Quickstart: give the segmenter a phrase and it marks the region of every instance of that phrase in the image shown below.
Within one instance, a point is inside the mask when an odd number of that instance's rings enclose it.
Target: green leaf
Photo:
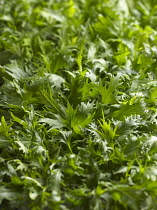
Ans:
[[[113,139],[117,136],[116,131],[117,130],[117,126],[114,126],[110,120],[105,120],[105,119],[103,114],[103,119],[100,120],[102,121],[99,121],[100,126],[102,131],[96,130],[97,133],[100,134],[100,137],[101,135],[103,139],[106,140],[113,141]]]
[[[14,191],[11,190],[6,188],[7,187],[1,186],[0,187],[0,205],[4,199],[11,201],[15,201],[13,200],[16,199],[17,195]]]
[[[11,112],[11,115],[14,121],[17,122],[22,125],[26,127],[27,125],[27,123],[23,120],[21,120],[21,119],[17,117]]]
[[[144,111],[144,107],[142,103],[142,102],[139,101],[135,103],[136,104],[130,105],[129,104],[123,105],[121,106],[120,110],[116,111],[112,114],[113,118],[120,120],[122,120],[126,117],[128,117],[132,115],[145,115]]]
[[[12,62],[12,64],[9,64],[5,67],[6,71],[13,79],[20,80],[23,78],[25,78],[27,75],[25,71],[18,66],[17,62]]]
[[[103,105],[104,104],[113,104],[117,102],[116,98],[115,91],[117,87],[118,86],[120,85],[119,81],[119,77],[118,76],[116,77],[112,77],[108,85],[108,88],[106,84],[104,87],[101,83],[100,88],[99,90],[101,95]]]
[[[94,29],[101,35],[104,40],[113,38],[117,38],[120,32],[120,24],[118,28],[118,26],[119,22],[117,17],[116,16],[115,14],[115,19],[116,18],[113,22],[109,16],[105,17],[101,15],[99,15],[98,19],[99,21],[95,24],[94,25]]]
[[[65,126],[61,119],[60,120],[58,119],[42,118],[38,121],[42,123],[49,124],[51,127],[51,129],[55,129],[55,128],[59,129],[64,127]]]
[[[15,143],[17,143],[19,147],[19,150],[22,150],[23,153],[26,154],[28,153],[28,149],[22,142],[18,140],[19,141],[15,141]]]
[[[0,133],[2,133],[6,136],[9,136],[9,132],[11,125],[7,125],[6,121],[5,120],[4,116],[1,117],[0,129]]]

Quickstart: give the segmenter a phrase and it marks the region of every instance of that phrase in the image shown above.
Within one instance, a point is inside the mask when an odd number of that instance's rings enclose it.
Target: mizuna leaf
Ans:
[[[120,137],[118,138],[122,138],[126,135],[129,135],[130,134],[136,129],[139,124],[139,118],[135,116],[130,115],[132,116],[126,117],[125,116],[124,121],[121,121],[117,122],[117,127],[116,134]]]
[[[5,188],[7,187],[1,186],[0,187],[0,205],[4,199],[6,199],[10,201],[14,201],[14,198],[15,200],[17,196],[18,196],[15,192],[10,189]]]
[[[22,176],[21,179],[23,179],[29,182],[31,182],[37,185],[38,187],[43,188],[43,187],[40,182],[36,180],[33,178],[26,176]]]
[[[45,89],[41,90],[41,93],[42,97],[48,105],[52,108],[53,112],[57,114],[57,113],[61,115],[63,118],[65,117],[63,112],[59,105],[53,97],[53,93],[50,87],[49,86],[47,90]]]
[[[60,88],[62,83],[66,82],[65,81],[62,77],[55,74],[47,74],[45,75],[49,76],[49,78],[50,84],[51,84],[57,87],[58,88]]]
[[[27,126],[27,123],[23,120],[22,120],[14,115],[12,112],[11,115],[14,121],[19,123],[20,124],[24,126]]]
[[[120,109],[121,110],[115,111],[112,115],[112,117],[119,120],[122,120],[126,117],[128,117],[132,115],[145,115],[144,111],[144,107],[142,103],[139,101],[134,104],[132,105],[127,104],[122,106]]]
[[[7,137],[8,135],[9,129],[7,128],[9,128],[5,120],[4,116],[2,116],[1,119],[0,129],[0,133],[4,133]]]
[[[101,127],[101,129],[102,131],[97,130],[96,132],[100,134],[100,137],[101,135],[104,139],[105,141],[105,139],[111,141],[117,136],[116,132],[117,128],[117,126],[113,126],[113,125],[110,120],[106,121],[108,120],[105,120],[104,115],[103,118],[100,123],[100,120],[99,123]]]
[[[56,119],[45,118],[41,118],[39,121],[39,122],[44,123],[50,125],[52,129],[56,128],[59,129],[65,126],[63,122],[60,120],[60,121]]]
[[[99,21],[95,24],[94,25],[94,29],[101,35],[103,39],[116,38],[118,37],[120,29],[120,27],[118,27],[118,23],[117,18],[116,16],[116,20],[113,22],[110,17],[105,17],[101,15],[98,17]]]
[[[24,154],[27,154],[28,153],[28,149],[22,142],[18,140],[19,141],[15,141],[15,143],[17,143],[19,147],[19,150],[22,150]]]
[[[116,99],[115,91],[118,86],[120,85],[119,81],[119,77],[118,76],[116,77],[112,77],[108,85],[108,88],[107,85],[103,86],[102,85],[101,83],[100,88],[100,92],[102,100],[102,103],[105,104],[112,104],[117,102]]]
[[[152,154],[157,152],[157,137],[156,136],[152,136],[149,138],[148,139],[143,145],[143,149],[146,149],[146,152],[151,155],[152,155]]]
[[[5,67],[7,73],[14,79],[19,80],[26,77],[27,76],[26,72],[19,67],[17,63],[18,62],[13,62],[13,63],[8,65],[8,66]]]

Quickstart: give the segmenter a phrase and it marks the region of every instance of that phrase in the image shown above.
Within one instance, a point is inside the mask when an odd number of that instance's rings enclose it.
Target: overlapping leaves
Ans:
[[[30,0],[4,1],[0,0],[0,91],[0,183],[0,209],[7,209],[34,210],[43,209],[92,209],[157,209],[156,199],[157,193],[156,187],[157,173],[156,168],[157,152],[156,99],[157,95],[156,58],[157,51],[156,46],[157,37],[156,32],[156,2],[151,0],[137,2],[133,0],[117,0],[80,1],[70,0],[66,1],[56,0],[44,1]]]

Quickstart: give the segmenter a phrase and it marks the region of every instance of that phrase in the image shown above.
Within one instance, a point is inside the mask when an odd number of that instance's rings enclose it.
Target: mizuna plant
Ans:
[[[156,11],[157,7],[156,0],[143,0],[139,1],[133,0],[79,0],[20,0],[12,1],[0,0],[0,170],[0,210],[66,210],[70,209],[79,210],[115,210],[119,209],[138,210],[157,210],[157,113],[156,109],[157,103],[157,36],[156,25],[157,15]]]

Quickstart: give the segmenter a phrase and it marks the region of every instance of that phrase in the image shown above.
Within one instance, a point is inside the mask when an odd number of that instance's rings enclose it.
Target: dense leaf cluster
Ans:
[[[153,210],[157,209],[157,65],[157,33],[156,29],[157,15],[157,6],[155,0],[79,0],[18,0],[14,1],[0,0],[0,119],[0,209],[37,210],[66,210],[70,209],[79,210],[115,210],[119,209],[138,210]]]

